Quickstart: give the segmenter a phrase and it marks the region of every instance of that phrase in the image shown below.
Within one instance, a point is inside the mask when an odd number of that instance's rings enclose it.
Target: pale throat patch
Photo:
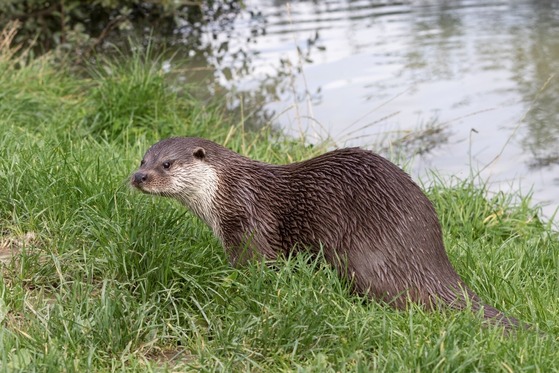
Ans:
[[[173,197],[183,204],[188,208],[212,228],[213,232],[221,239],[221,231],[216,208],[214,203],[218,187],[218,175],[213,167],[201,161],[194,161],[196,162],[184,166],[174,173],[172,180],[173,180],[172,191]]]

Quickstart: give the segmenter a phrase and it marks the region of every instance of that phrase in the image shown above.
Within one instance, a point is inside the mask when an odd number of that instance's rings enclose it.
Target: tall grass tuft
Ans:
[[[179,100],[176,94],[169,90],[166,82],[161,60],[154,56],[150,49],[144,50],[137,47],[131,56],[121,56],[117,59],[111,59],[103,58],[90,67],[91,75],[96,83],[92,90],[88,101],[89,107],[83,124],[93,136],[97,136],[110,140],[120,140],[123,136],[130,137],[132,141],[138,136],[144,133],[153,133],[153,138],[172,135],[180,111],[188,111],[191,105],[187,96]]]
[[[67,108],[74,103],[77,85],[75,81],[62,71],[54,66],[49,54],[38,58],[33,58],[28,51],[13,45],[13,39],[19,27],[18,23],[11,23],[0,33],[0,85],[2,89],[0,93],[0,119],[27,130],[39,132],[51,130],[59,127],[56,123],[60,117],[56,117],[62,107]]]

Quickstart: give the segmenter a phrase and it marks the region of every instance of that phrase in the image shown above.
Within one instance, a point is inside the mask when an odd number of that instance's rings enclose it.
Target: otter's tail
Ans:
[[[506,316],[503,312],[493,307],[486,304],[480,304],[478,303],[476,308],[483,308],[483,312],[484,318],[488,322],[495,325],[501,325],[508,329],[515,329],[522,325],[523,326],[527,325],[522,324],[519,320],[513,317]]]
[[[453,291],[451,286],[441,294],[441,298],[452,308],[460,310],[467,309],[470,305],[471,310],[475,312],[482,311],[485,320],[490,324],[503,326],[508,330],[515,329],[520,326],[527,327],[527,325],[521,322],[517,318],[507,316],[503,312],[492,306],[486,304],[481,300],[479,296],[466,286],[465,284],[461,283],[459,291]]]

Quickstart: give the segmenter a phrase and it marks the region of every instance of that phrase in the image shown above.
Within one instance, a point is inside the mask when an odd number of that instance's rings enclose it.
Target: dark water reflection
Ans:
[[[433,168],[443,175],[469,176],[471,170],[480,171],[493,190],[520,190],[525,194],[533,188],[535,201],[547,204],[544,211],[549,217],[559,204],[559,75],[559,31],[559,2],[550,0],[470,1],[378,1],[355,0],[302,1],[246,0],[246,11],[238,15],[225,34],[213,28],[202,42],[216,53],[206,55],[216,69],[219,84],[228,89],[232,105],[248,100],[265,102],[263,114],[252,118],[259,124],[272,123],[295,135],[304,133],[310,142],[330,137],[339,145],[361,145],[393,154],[413,157],[413,173],[420,175]]]

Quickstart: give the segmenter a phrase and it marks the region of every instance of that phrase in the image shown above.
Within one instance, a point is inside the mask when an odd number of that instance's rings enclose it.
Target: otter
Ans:
[[[184,205],[207,224],[222,243],[233,265],[240,265],[251,258],[270,260],[307,250],[314,254],[322,250],[324,257],[343,276],[348,278],[354,290],[361,294],[388,303],[397,309],[404,309],[410,301],[432,309],[445,305],[455,309],[465,309],[469,303],[474,311],[482,310],[485,319],[508,328],[519,325],[517,320],[484,303],[462,280],[451,265],[443,244],[441,227],[432,203],[408,174],[391,162],[373,152],[359,148],[337,149],[305,161],[284,165],[274,165],[252,160],[209,140],[198,138],[176,137],[163,140],[153,145],[145,154],[139,168],[130,178],[131,185],[144,193],[174,198]]]

